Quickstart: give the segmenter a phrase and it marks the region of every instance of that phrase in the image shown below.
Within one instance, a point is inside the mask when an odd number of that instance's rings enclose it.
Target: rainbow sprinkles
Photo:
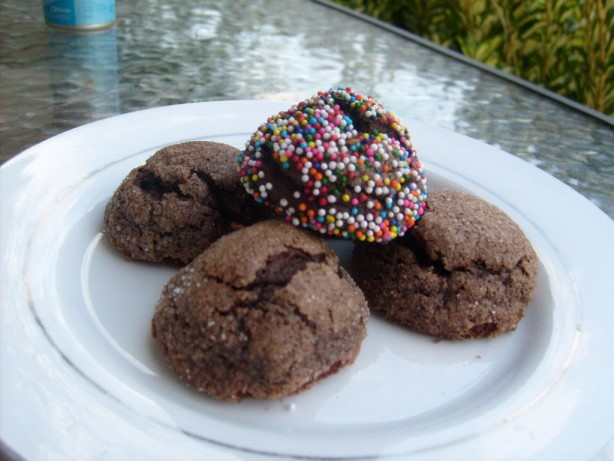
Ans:
[[[424,212],[427,194],[426,179],[407,130],[396,117],[370,96],[364,96],[346,87],[322,92],[270,118],[254,133],[237,159],[239,173],[243,185],[256,201],[274,209],[276,213],[295,225],[306,227],[327,235],[368,242],[383,242],[401,236],[418,221]]]

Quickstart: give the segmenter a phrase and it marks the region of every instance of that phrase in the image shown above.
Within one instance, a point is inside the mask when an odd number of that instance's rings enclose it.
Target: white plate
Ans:
[[[329,459],[401,458],[406,459],[592,459],[614,435],[613,294],[614,222],[570,188],[534,167],[499,150],[463,136],[415,122],[407,122],[433,189],[444,186],[467,190],[499,206],[520,224],[536,249],[541,262],[537,295],[516,332],[488,341],[436,342],[373,318],[357,362],[302,394],[280,401],[245,401],[239,404],[220,403],[188,389],[168,370],[149,334],[153,308],[162,287],[175,269],[125,261],[111,249],[100,233],[103,208],[121,179],[163,145],[197,139],[215,140],[241,147],[259,123],[289,104],[256,100],[179,105],[127,114],[77,128],[31,148],[1,167],[0,214],[2,225],[0,432],[3,443],[26,459],[56,459],[68,454],[75,459]],[[348,256],[348,243],[334,245],[344,260]]]

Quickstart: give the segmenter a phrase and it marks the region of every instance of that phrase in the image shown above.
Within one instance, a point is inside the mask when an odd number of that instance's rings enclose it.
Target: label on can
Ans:
[[[111,24],[115,19],[115,0],[43,0],[43,5],[45,20],[49,25],[62,27],[88,29],[105,27]]]

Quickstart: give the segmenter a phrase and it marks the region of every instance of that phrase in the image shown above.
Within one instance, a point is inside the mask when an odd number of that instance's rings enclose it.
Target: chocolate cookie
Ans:
[[[406,326],[413,330],[440,338],[453,339],[492,337],[515,329],[534,293],[537,274],[537,256],[521,229],[509,217],[496,207],[466,193],[450,190],[439,190],[430,192],[427,211],[417,226],[404,237],[386,245],[357,245],[353,252],[352,273],[357,283],[363,290],[371,308],[392,321]]]
[[[372,98],[355,92],[348,88],[339,88],[318,94],[285,111],[271,117],[253,134],[238,158],[238,166],[245,188],[259,202],[269,207],[288,221],[324,234],[360,241],[387,241],[404,234],[422,215],[427,194],[426,181],[407,129],[402,125],[397,117]]]
[[[263,218],[264,212],[243,189],[235,170],[236,157],[239,151],[232,146],[215,142],[196,141],[168,146],[160,150],[148,159],[145,164],[132,170],[113,195],[106,208],[104,219],[104,233],[116,249],[130,259],[183,265],[192,260],[214,241],[237,226],[251,223]]]
[[[219,399],[238,400],[248,397],[263,399],[276,399],[298,392],[354,361],[366,332],[368,309],[363,295],[339,263],[336,255],[324,241],[282,221],[265,221],[239,230],[221,238],[175,275],[164,288],[152,322],[152,331],[170,365],[181,378],[196,389]]]

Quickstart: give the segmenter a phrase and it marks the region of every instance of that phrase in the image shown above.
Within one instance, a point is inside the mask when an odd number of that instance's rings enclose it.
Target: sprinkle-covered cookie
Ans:
[[[411,142],[409,133],[397,117],[372,98],[355,92],[348,88],[339,88],[318,94],[270,118],[258,128],[237,158],[239,173],[244,187],[257,201],[273,209],[287,221],[327,235],[368,242],[382,242],[401,236],[419,220],[423,213],[427,194],[426,181],[422,168]]]

